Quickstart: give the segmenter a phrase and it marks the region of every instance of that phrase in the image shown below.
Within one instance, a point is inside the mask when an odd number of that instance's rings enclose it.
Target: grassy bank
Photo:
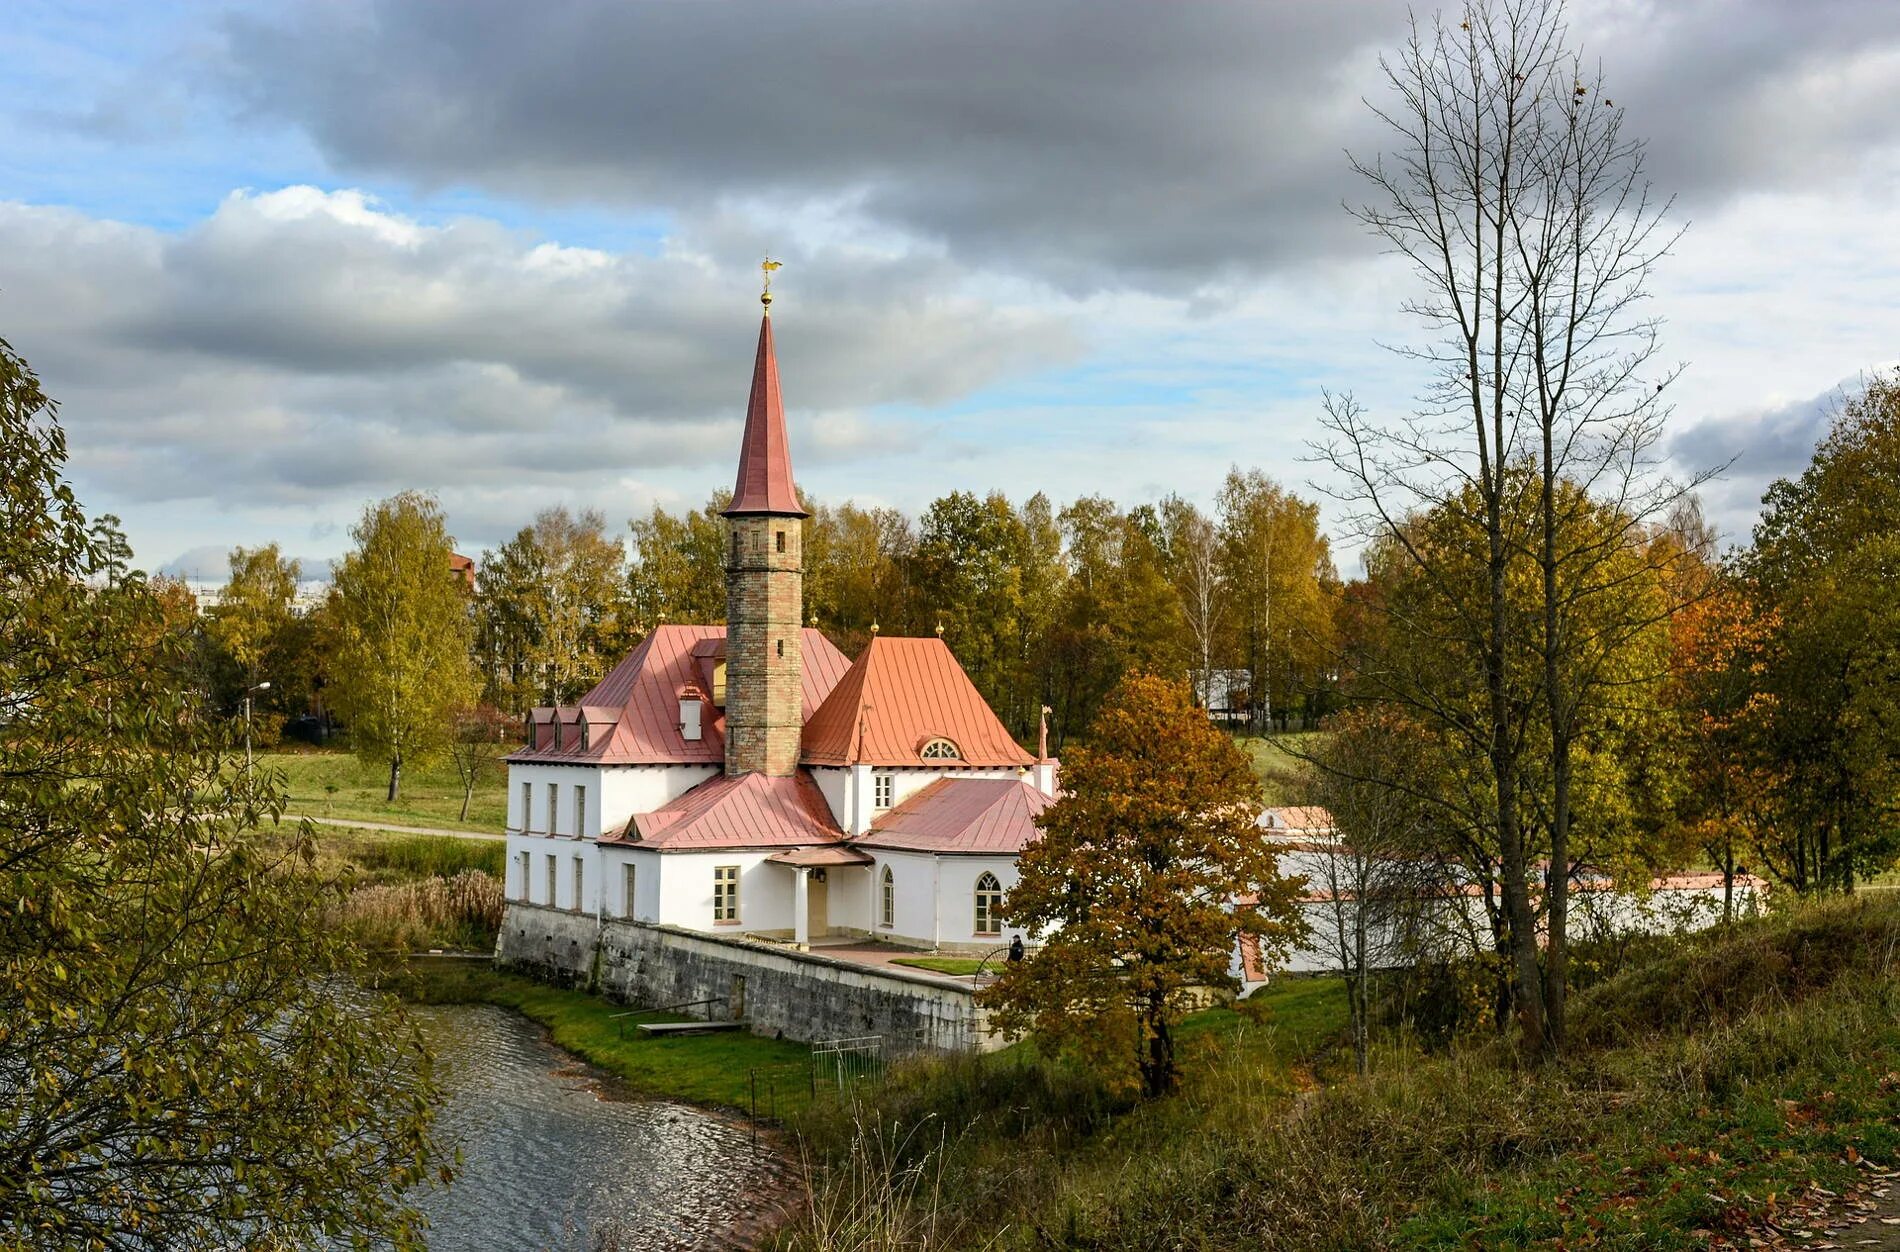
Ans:
[[[1272,806],[1303,803],[1303,779],[1308,766],[1296,753],[1312,752],[1322,732],[1289,732],[1261,737],[1237,736],[1234,742],[1248,758],[1261,782],[1265,804]]]
[[[1194,1022],[1181,1094],[1134,1108],[1116,1104],[1081,1075],[1024,1054],[1013,1072],[944,1064],[873,1090],[852,1116],[817,1112],[799,1123],[817,1167],[813,1213],[784,1239],[787,1247],[1304,1249],[1579,1246],[1649,1249],[1776,1245],[1766,1222],[1805,1229],[1801,1211],[1855,1186],[1867,1161],[1890,1162],[1900,1145],[1900,904],[1880,894],[1700,937],[1623,971],[1575,1000],[1576,1049],[1563,1065],[1528,1066],[1497,1040],[1480,1040],[1434,1055],[1388,1040],[1368,1080],[1341,1071],[1336,991],[1330,1006],[1324,983],[1283,983],[1266,1005]]]
[[[393,804],[386,802],[387,764],[366,764],[350,753],[334,751],[294,751],[258,754],[258,766],[280,772],[287,780],[292,812],[327,818],[363,820],[497,834],[504,830],[506,818],[506,772],[500,764],[485,771],[472,798],[466,820],[461,817],[463,786],[452,763],[445,760],[426,766],[412,766],[404,769],[400,798]],[[495,750],[498,762],[512,747],[500,744]]]
[[[545,1026],[558,1046],[619,1077],[644,1093],[747,1112],[753,1107],[755,1083],[759,1112],[783,1117],[805,1111],[812,1102],[808,1047],[738,1031],[697,1036],[650,1037],[639,1033],[624,1015],[628,1006],[576,990],[557,988],[480,964],[418,961],[392,970],[386,985],[408,998],[427,1003],[489,1003],[512,1009]],[[642,1014],[638,1021],[679,1021],[685,1018],[663,1014]]]

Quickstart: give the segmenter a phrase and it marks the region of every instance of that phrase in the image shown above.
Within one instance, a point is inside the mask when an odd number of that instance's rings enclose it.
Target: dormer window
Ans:
[[[702,702],[695,696],[682,696],[679,702],[681,736],[688,741],[699,741],[702,737]]]
[[[919,756],[925,760],[961,760],[961,751],[954,742],[944,737],[935,737],[926,742],[920,750]]]
[[[721,659],[715,662],[712,672],[712,703],[717,707],[723,708],[726,704],[727,692],[727,664],[725,660]]]

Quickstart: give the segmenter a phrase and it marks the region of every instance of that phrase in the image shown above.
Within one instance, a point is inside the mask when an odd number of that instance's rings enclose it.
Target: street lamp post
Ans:
[[[252,768],[251,723],[251,713],[252,697],[255,693],[268,690],[272,684],[267,680],[245,690],[243,698],[244,734],[247,772]]]

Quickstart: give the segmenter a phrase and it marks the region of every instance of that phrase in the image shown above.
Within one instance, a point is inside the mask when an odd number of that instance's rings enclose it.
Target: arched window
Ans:
[[[981,936],[991,936],[1000,935],[1003,891],[994,873],[984,872],[975,884],[975,919],[974,934]]]
[[[886,928],[894,928],[894,876],[891,867],[887,865],[883,870],[881,878],[881,925]]]
[[[920,758],[928,760],[961,760],[960,750],[954,742],[946,738],[936,737],[926,742],[920,751]]]

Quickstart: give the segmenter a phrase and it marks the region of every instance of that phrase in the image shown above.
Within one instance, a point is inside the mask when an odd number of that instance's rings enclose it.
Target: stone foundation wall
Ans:
[[[743,939],[709,935],[676,927],[613,919],[598,923],[593,916],[510,902],[497,949],[497,963],[563,985],[588,987],[636,1006],[659,1006],[722,997],[726,1003],[690,1012],[722,1020],[742,1015],[754,1033],[804,1041],[883,1035],[888,1049],[946,1051],[999,1046],[967,987],[925,974],[900,973]]]

